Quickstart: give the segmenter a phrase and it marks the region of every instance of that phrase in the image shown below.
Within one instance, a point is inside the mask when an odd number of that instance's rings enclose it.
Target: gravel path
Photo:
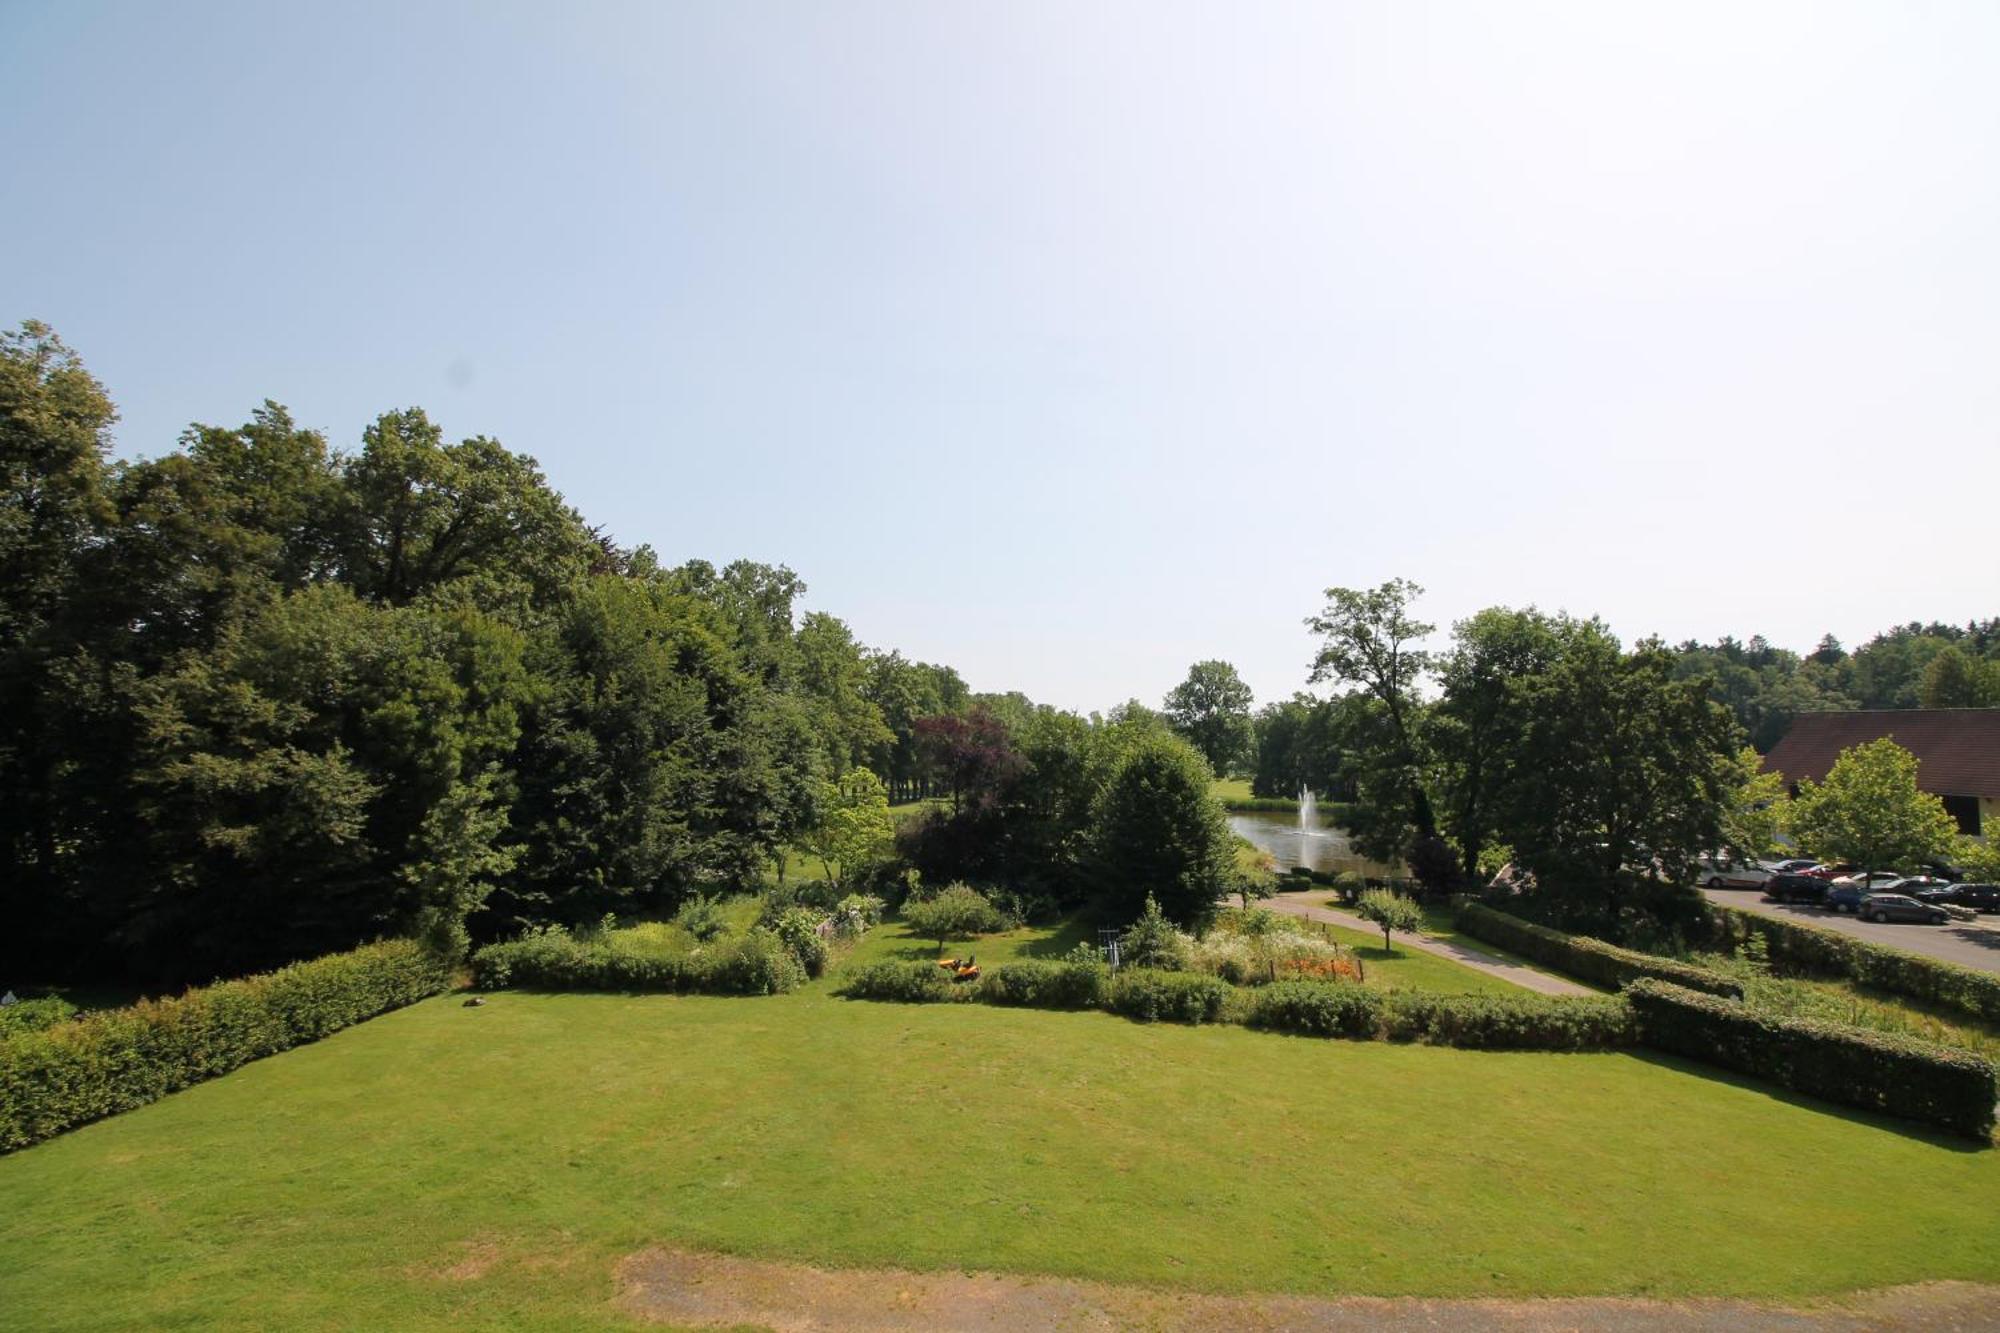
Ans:
[[[1397,948],[1412,948],[1445,958],[1544,995],[1581,995],[1594,993],[1589,988],[1451,941],[1432,937],[1403,935],[1396,940]],[[1279,894],[1263,903],[1276,912],[1379,935],[1379,927],[1350,912],[1322,905],[1325,891]]]
[[[1940,1283],[1861,1294],[1835,1305],[1803,1310],[1717,1299],[1670,1302],[1608,1298],[1454,1300],[1211,1295],[1054,1278],[959,1272],[923,1273],[892,1269],[833,1269],[656,1248],[635,1254],[619,1265],[619,1306],[626,1314],[686,1327],[763,1327],[787,1333],[959,1333],[1040,1333],[1044,1330],[1188,1330],[1200,1333],[1278,1333],[1282,1330],[1463,1332],[1494,1329],[1523,1333],[1826,1333],[1889,1330],[1991,1329],[2000,1289],[1963,1283]]]

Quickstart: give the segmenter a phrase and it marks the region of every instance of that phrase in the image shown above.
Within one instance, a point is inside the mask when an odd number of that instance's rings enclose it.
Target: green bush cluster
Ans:
[[[1455,915],[1455,925],[1460,931],[1575,977],[1601,985],[1619,988],[1641,978],[1649,978],[1728,998],[1741,999],[1743,989],[1738,981],[1695,965],[1627,949],[1586,936],[1576,936],[1524,920],[1478,903],[1467,903]]]
[[[1846,979],[1875,989],[1962,1012],[1990,1023],[2000,1024],[2000,975],[1898,950],[1833,931],[1788,920],[1770,918],[1732,908],[1716,907],[1708,915],[1715,947],[1727,951],[1755,940],[1761,941],[1767,962],[1779,973]]]
[[[76,1006],[57,996],[46,996],[0,1006],[0,1038],[19,1032],[36,1031],[53,1027],[74,1017],[78,1011]]]
[[[39,1030],[16,1031],[0,1039],[0,1152],[27,1146],[78,1125],[145,1104],[259,1058],[308,1042],[443,990],[450,983],[446,967],[414,941],[398,939],[187,992],[179,997],[91,1013],[82,1019]]]
[[[1982,1141],[1991,1138],[2000,1091],[2000,1071],[1985,1057],[1904,1037],[1816,1021],[1763,1014],[1716,997],[1658,981],[1639,980],[1627,988],[1645,1043],[1658,1049],[1746,1073],[1825,1100],[1927,1122]]]
[[[1079,1009],[1105,1006],[1109,994],[1110,972],[1103,964],[1088,961],[1027,959],[1005,962],[989,970],[980,986],[980,999],[992,1004],[1047,1009]]]
[[[473,984],[482,989],[657,992],[757,995],[785,993],[805,983],[806,970],[791,950],[774,933],[758,928],[685,955],[642,953],[603,938],[582,940],[557,927],[534,932],[516,940],[485,946],[472,957]]]
[[[824,973],[829,957],[829,945],[820,931],[822,924],[830,920],[826,914],[809,908],[795,907],[782,912],[770,929],[792,954],[809,977],[817,978]]]
[[[1289,980],[1261,988],[1250,997],[1243,1020],[1248,1026],[1320,1036],[1419,1042],[1472,1048],[1570,1050],[1633,1045],[1638,1038],[1629,1005],[1620,997],[1453,995],[1398,991],[1380,992],[1349,983]]]
[[[859,966],[847,971],[835,993],[855,999],[918,1003],[939,1002],[972,998],[979,988],[975,985],[955,982],[952,977],[933,962],[885,960]]]
[[[1130,967],[1113,975],[1104,1004],[1109,1010],[1142,1021],[1170,1021],[1196,1024],[1220,1020],[1234,988],[1217,978],[1198,974]]]

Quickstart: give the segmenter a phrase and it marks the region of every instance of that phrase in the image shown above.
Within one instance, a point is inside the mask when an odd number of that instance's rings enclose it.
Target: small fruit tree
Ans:
[[[907,903],[903,910],[904,919],[910,930],[920,936],[936,939],[941,953],[947,940],[969,938],[1001,929],[1004,923],[998,910],[980,893],[965,884],[952,884],[930,899]]]
[[[1415,902],[1402,894],[1386,889],[1369,889],[1361,895],[1356,908],[1359,915],[1383,929],[1385,950],[1392,950],[1391,931],[1414,933],[1422,923],[1422,915]]]

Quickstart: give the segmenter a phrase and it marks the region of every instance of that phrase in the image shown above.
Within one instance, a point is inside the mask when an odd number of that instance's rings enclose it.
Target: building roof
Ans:
[[[1823,779],[1842,750],[1887,736],[1918,757],[1918,787],[1935,794],[2000,797],[2000,708],[1957,709],[1809,712],[1798,715],[1785,736],[1764,758],[1764,769],[1780,772],[1788,782]]]

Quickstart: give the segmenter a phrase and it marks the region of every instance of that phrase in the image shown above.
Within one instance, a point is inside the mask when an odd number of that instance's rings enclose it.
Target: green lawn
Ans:
[[[1651,1057],[1480,1052],[1286,1037],[1229,1027],[1144,1026],[1106,1015],[838,1001],[822,986],[774,999],[499,995],[479,1010],[439,997],[0,1161],[0,1322],[19,1328],[625,1327],[607,1308],[618,1258],[658,1242],[825,1263],[1034,1271],[1206,1289],[1440,1295],[1574,1293],[1796,1297],[1933,1278],[2000,1279],[2000,1155]]]
[[[1212,781],[1211,792],[1219,800],[1226,802],[1234,800],[1245,801],[1253,799],[1250,780],[1239,778],[1217,778]]]
[[[1451,993],[1525,994],[1522,988],[1513,983],[1438,956],[1417,950],[1397,935],[1394,949],[1384,951],[1380,932],[1366,933],[1332,925],[1314,928],[1354,950],[1364,964],[1366,984],[1383,988],[1417,989]]]

